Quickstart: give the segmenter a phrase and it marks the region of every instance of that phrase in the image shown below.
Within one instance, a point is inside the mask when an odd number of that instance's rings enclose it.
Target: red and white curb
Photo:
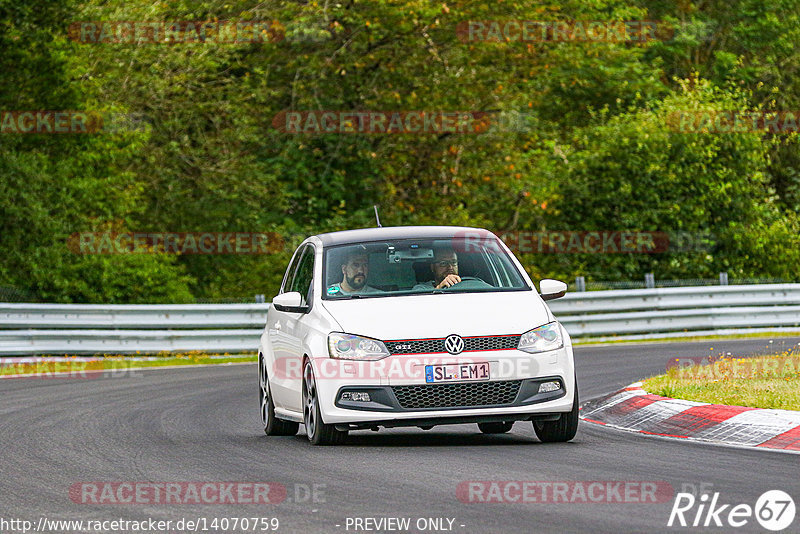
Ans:
[[[635,383],[615,393],[588,403],[582,408],[580,417],[585,421],[624,430],[667,437],[705,441],[741,446],[766,448],[800,452],[800,411],[763,409],[696,402],[649,394],[641,388],[641,383]]]

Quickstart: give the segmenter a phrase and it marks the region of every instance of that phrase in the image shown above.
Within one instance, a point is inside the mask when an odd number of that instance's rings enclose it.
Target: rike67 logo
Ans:
[[[781,531],[791,526],[795,518],[796,510],[795,503],[790,495],[780,490],[771,490],[762,494],[757,500],[754,507],[747,504],[740,504],[736,505],[719,503],[720,492],[716,492],[711,496],[704,494],[697,498],[692,493],[678,493],[668,520],[667,526],[694,527],[719,527],[740,528],[749,524],[753,518],[764,528],[771,531]]]

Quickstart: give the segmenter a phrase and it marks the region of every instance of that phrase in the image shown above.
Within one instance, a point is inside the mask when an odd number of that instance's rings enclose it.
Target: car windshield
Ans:
[[[530,289],[497,238],[493,237],[476,240],[468,238],[449,237],[440,239],[405,239],[389,241],[355,243],[328,247],[324,250],[324,273],[325,288],[322,299],[333,300],[419,294],[473,292],[514,291]]]

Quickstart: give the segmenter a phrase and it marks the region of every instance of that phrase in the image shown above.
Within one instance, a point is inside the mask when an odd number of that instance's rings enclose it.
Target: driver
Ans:
[[[369,271],[369,258],[365,247],[359,246],[348,251],[341,266],[342,276],[342,282],[339,284],[333,284],[327,288],[327,295],[340,296],[354,294],[367,294],[381,292],[377,289],[366,284]]]
[[[431,269],[434,279],[430,281],[418,284],[412,289],[440,289],[450,287],[462,281],[458,273],[458,256],[452,248],[439,248],[434,250],[434,260],[431,264]]]

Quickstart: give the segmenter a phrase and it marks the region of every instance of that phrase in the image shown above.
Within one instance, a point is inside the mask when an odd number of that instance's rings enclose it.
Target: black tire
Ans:
[[[265,434],[271,436],[293,436],[299,431],[299,423],[280,419],[276,417],[274,410],[274,404],[271,397],[266,366],[261,356],[259,356],[259,400],[261,415],[261,419]]]
[[[533,421],[533,426],[536,436],[543,442],[566,442],[571,440],[576,436],[579,419],[579,399],[577,389],[577,381],[575,381],[575,391],[573,405],[571,411],[567,413],[563,413],[558,420],[541,422]]]
[[[305,424],[307,436],[312,445],[337,445],[343,443],[346,439],[348,435],[348,431],[340,431],[336,429],[334,425],[326,424],[322,420],[312,364],[308,361],[304,367],[303,376],[302,395],[304,423]]]
[[[514,424],[513,420],[508,422],[498,422],[478,423],[478,426],[481,432],[485,434],[501,434],[509,432],[512,428]]]

